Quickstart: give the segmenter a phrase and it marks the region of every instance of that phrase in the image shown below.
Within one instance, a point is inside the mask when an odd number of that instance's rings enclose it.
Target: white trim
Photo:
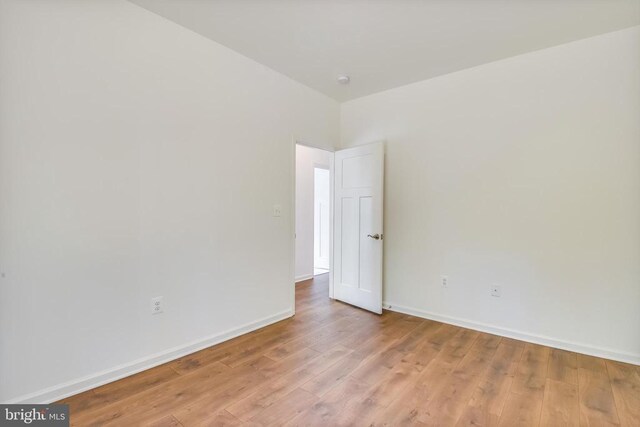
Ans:
[[[93,374],[35,392],[8,400],[6,404],[33,403],[51,403],[65,398],[123,378],[160,365],[192,353],[217,344],[288,318],[293,315],[292,310],[288,309],[271,316],[266,317],[239,327],[161,352]]]
[[[330,247],[329,262],[329,298],[333,300],[334,294],[334,273],[333,275],[334,267],[334,236],[335,230],[334,226],[335,222],[334,216],[335,212],[334,197],[335,185],[334,181],[335,165],[335,151],[330,154],[329,164],[330,178],[330,222],[329,226],[330,230],[329,247]]]
[[[632,364],[640,365],[640,355],[579,343],[561,340],[549,337],[496,326],[470,320],[433,313],[419,309],[400,305],[389,302],[384,302],[383,307],[388,310],[423,318],[479,331],[493,334],[528,342],[565,350]]]
[[[303,281],[308,280],[314,277],[314,275],[312,274],[303,274],[305,275],[297,276],[295,279],[295,283],[297,283]]]
[[[292,163],[290,169],[291,173],[290,178],[291,185],[290,189],[291,195],[290,218],[290,248],[291,252],[289,257],[290,263],[289,270],[289,283],[293,282],[293,285],[290,285],[290,301],[292,309],[292,312],[295,316],[296,302],[295,290],[296,281],[295,272],[296,266],[296,199],[297,165],[297,139],[294,134],[291,137],[291,152],[290,159]]]

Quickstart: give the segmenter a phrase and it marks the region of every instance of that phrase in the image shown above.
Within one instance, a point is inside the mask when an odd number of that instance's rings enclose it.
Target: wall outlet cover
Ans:
[[[162,296],[158,296],[151,299],[151,306],[152,314],[159,314],[163,312],[164,311],[163,298]]]

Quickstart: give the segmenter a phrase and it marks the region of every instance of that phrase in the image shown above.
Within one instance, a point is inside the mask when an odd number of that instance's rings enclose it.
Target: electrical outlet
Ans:
[[[276,217],[281,217],[282,213],[282,206],[278,204],[277,204],[273,206],[273,216]]]
[[[448,286],[448,276],[443,276],[445,275],[441,276],[441,283],[442,287],[447,288]]]
[[[501,297],[501,286],[497,285],[493,285],[490,290],[491,294],[491,296],[496,297]]]
[[[164,309],[163,301],[163,297],[162,296],[158,296],[151,299],[151,304],[152,314],[158,314],[163,313]]]

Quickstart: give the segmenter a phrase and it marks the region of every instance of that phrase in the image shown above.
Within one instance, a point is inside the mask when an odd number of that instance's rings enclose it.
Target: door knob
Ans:
[[[381,239],[381,235],[380,235],[376,233],[376,234],[373,235],[369,234],[366,236],[372,238],[376,240],[380,240]]]

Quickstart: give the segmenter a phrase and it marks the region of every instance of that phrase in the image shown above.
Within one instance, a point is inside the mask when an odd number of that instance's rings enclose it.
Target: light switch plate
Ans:
[[[282,206],[278,204],[275,204],[273,207],[273,216],[276,217],[281,217],[282,215]]]

